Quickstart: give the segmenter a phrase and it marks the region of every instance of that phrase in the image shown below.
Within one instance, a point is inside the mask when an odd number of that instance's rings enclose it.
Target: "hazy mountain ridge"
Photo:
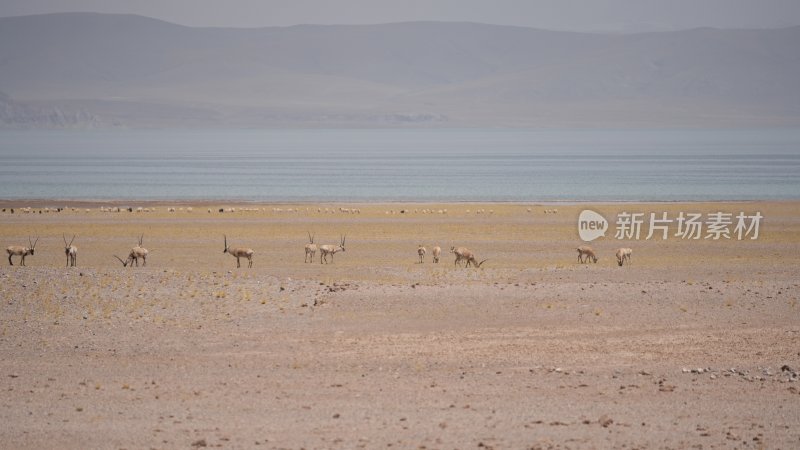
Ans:
[[[72,13],[0,18],[0,89],[21,102],[36,102],[87,111],[96,122],[121,126],[339,126],[427,124],[432,126],[691,125],[800,125],[800,27],[772,30],[729,30],[701,29],[673,32],[614,35],[559,32],[484,24],[423,22],[350,26],[304,26],[248,29],[185,27],[139,16]]]

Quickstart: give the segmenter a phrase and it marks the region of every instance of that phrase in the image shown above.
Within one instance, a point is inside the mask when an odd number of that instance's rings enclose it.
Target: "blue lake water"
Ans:
[[[800,199],[800,130],[576,130],[406,129],[398,130],[212,130],[0,131],[0,199],[93,199],[301,201],[638,201]]]

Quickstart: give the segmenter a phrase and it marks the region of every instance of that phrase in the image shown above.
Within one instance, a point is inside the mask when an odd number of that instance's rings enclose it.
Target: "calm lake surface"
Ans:
[[[98,199],[298,201],[642,201],[800,199],[800,130],[583,130],[405,129],[401,130],[237,130],[97,131],[0,131],[0,199]]]

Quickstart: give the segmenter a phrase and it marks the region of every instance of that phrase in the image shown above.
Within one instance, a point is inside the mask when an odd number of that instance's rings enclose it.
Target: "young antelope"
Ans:
[[[314,236],[308,233],[310,242],[305,245],[305,254],[304,263],[309,262],[307,263],[312,263],[315,255],[317,251],[318,247],[314,242]]]
[[[594,263],[598,263],[597,262],[599,258],[596,255],[592,248],[588,246],[579,246],[577,249],[579,262],[584,263],[588,262],[589,259],[592,259]]]
[[[627,261],[630,265],[631,261],[632,248],[621,248],[617,250],[616,255],[617,261],[619,266],[623,266],[624,262]]]

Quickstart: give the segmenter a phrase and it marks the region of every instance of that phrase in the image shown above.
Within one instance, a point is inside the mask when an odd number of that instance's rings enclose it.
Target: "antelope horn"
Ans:
[[[71,246],[76,236],[77,235],[73,235],[73,237],[68,245],[68,247]]]
[[[139,239],[139,244],[140,246],[143,245],[143,234],[142,234]]]
[[[37,237],[34,241],[33,246],[32,244],[32,248],[35,248],[35,246],[38,242],[39,237],[37,235]]]
[[[127,261],[122,260],[121,258],[116,255],[112,255],[116,258],[122,263],[124,267],[127,267]]]
[[[225,234],[224,236],[224,241],[225,249],[229,248],[228,247],[227,244],[227,238]]]
[[[313,238],[311,234],[309,233],[311,232],[307,232],[308,235],[310,240],[310,243],[313,243]]]
[[[482,260],[480,263],[479,262],[477,267],[480,268],[483,263],[487,261],[488,261],[488,259],[484,259],[486,260]]]
[[[62,232],[62,238],[66,247],[68,247],[69,246],[66,241],[65,236]]]

